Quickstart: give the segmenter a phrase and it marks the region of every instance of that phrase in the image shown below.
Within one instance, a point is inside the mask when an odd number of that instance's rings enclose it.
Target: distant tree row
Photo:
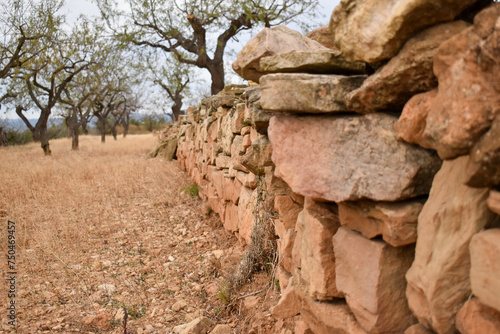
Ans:
[[[217,94],[225,86],[224,57],[228,42],[244,30],[260,26],[271,26],[296,21],[306,13],[312,14],[319,3],[315,0],[126,0],[130,10],[122,11],[115,0],[94,0],[101,10],[102,18],[90,19],[83,16],[69,26],[60,12],[65,0],[5,0],[1,4],[0,25],[0,105],[16,112],[30,130],[35,141],[39,141],[45,154],[51,154],[47,127],[49,116],[55,114],[63,116],[73,139],[71,148],[78,149],[79,128],[85,133],[90,118],[95,116],[103,143],[108,129],[116,139],[116,126],[122,125],[126,134],[132,113],[143,107],[146,98],[144,84],[146,80],[162,89],[171,102],[171,116],[174,121],[182,114],[183,98],[190,93],[190,85],[197,81],[192,72],[193,66],[207,70],[212,78],[211,93]],[[34,126],[29,123],[27,113],[37,110],[38,120]]]

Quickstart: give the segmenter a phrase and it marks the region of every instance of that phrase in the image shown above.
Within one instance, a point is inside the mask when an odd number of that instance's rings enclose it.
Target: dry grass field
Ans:
[[[225,311],[218,294],[222,271],[235,266],[243,251],[234,237],[226,233],[215,216],[204,213],[202,201],[185,193],[191,182],[174,161],[168,162],[161,159],[145,159],[145,155],[157,142],[157,137],[150,135],[135,135],[101,144],[99,137],[82,136],[79,151],[71,151],[70,139],[51,140],[52,156],[46,158],[38,144],[14,147],[0,148],[0,241],[1,267],[5,277],[9,279],[6,257],[8,250],[7,220],[15,221],[16,283],[16,327],[9,327],[6,306],[8,302],[8,281],[0,282],[0,333],[123,333],[124,309],[128,315],[127,333],[172,333],[174,327],[202,316],[210,318],[213,324],[230,323],[235,333],[248,333],[258,327],[258,333],[272,332],[267,311],[258,313],[255,308],[247,315],[240,309],[236,315]],[[178,302],[183,306],[179,309],[172,306]]]

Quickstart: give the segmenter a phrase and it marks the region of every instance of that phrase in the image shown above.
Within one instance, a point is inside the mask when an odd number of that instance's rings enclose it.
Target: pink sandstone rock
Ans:
[[[299,213],[302,211],[303,207],[299,204],[294,201],[291,196],[276,196],[274,202],[274,206],[276,210],[277,210],[279,214],[279,218],[282,223],[284,228],[284,232],[286,233],[286,230],[290,229],[294,230]],[[282,234],[280,237],[284,236]]]
[[[339,215],[341,224],[351,229],[361,233],[367,238],[371,239],[381,235],[386,242],[395,247],[407,245],[415,242],[417,237],[417,224],[418,216],[423,206],[424,200],[409,200],[400,202],[375,202],[369,201],[347,202],[339,203]]]
[[[472,292],[482,303],[499,311],[500,311],[500,229],[496,228],[483,231],[473,236],[470,245],[471,266],[470,273],[470,279]]]
[[[368,199],[379,201],[394,201],[414,197],[428,193],[434,175],[441,165],[441,161],[431,152],[409,144],[398,142],[393,128],[396,118],[386,114],[379,113],[363,116],[353,116],[333,117],[323,116],[313,117],[275,116],[271,118],[268,134],[273,147],[272,159],[276,166],[275,174],[286,182],[294,192],[317,200],[338,202]]]
[[[224,228],[229,231],[234,232],[238,231],[238,214],[239,210],[237,205],[232,204],[228,204],[226,208],[224,222]]]
[[[424,28],[438,23],[452,20],[465,9],[477,0],[466,0],[457,2],[450,0],[381,1],[375,0],[355,0],[353,1],[341,1],[331,16],[330,27],[335,36],[335,45],[350,61],[363,61],[371,63],[390,58],[394,56],[408,38]]]
[[[299,50],[321,50],[326,48],[317,42],[305,37],[298,32],[283,26],[277,26],[272,28],[265,28],[251,39],[247,43],[238,54],[237,59],[232,65],[234,71],[240,75],[244,79],[258,82],[260,77],[263,75],[259,66],[259,62],[262,57],[269,56],[283,52]]]
[[[307,283],[307,290],[310,297],[316,300],[331,300],[336,297],[340,297],[343,295],[336,289],[335,276],[335,256],[333,251],[332,238],[337,231],[340,225],[338,217],[338,209],[336,204],[332,204],[315,202],[310,199],[306,198],[304,210],[300,214],[297,220],[298,227],[301,231],[300,258],[301,256],[301,277],[303,281]]]
[[[313,30],[305,35],[305,37],[309,38],[319,43],[325,47],[329,49],[336,50],[335,46],[334,45],[334,36],[330,30],[328,25],[324,25],[320,27]]]
[[[294,334],[314,334],[311,330],[309,326],[305,321],[300,320],[295,323]]]
[[[500,25],[496,24],[497,19],[500,14],[500,4],[495,4],[476,15],[473,26],[468,28],[444,42],[439,48],[434,57],[434,72],[438,78],[439,86],[438,91],[420,98],[428,101],[405,108],[402,115],[403,119],[420,119],[426,114],[425,127],[422,133],[422,139],[415,142],[424,147],[430,147],[436,150],[442,159],[452,159],[458,156],[468,154],[473,146],[488,129],[496,115],[500,114],[500,53],[498,52],[500,36]],[[421,131],[422,121],[412,126],[406,126],[406,131],[399,131],[400,137],[411,142],[411,137],[418,139],[419,135],[411,135]],[[416,117],[409,115],[414,113],[421,115]]]
[[[463,20],[441,24],[427,29],[408,40],[400,51],[386,64],[365,80],[360,88],[356,89],[347,96],[347,105],[348,109],[364,114],[379,111],[394,110],[400,112],[405,104],[413,95],[430,90],[437,86],[437,80],[433,72],[433,56],[442,42],[463,30],[468,26]]]
[[[361,327],[370,333],[401,333],[416,321],[408,306],[407,301],[403,296],[406,289],[406,283],[404,276],[413,261],[414,250],[412,246],[395,248],[381,241],[366,239],[358,233],[342,227],[337,232],[333,238],[333,244],[335,255],[337,289],[345,295],[346,301]]]
[[[238,228],[240,236],[245,240],[248,245],[250,242],[250,237],[252,229],[254,225],[254,217],[253,212],[255,207],[257,192],[252,189],[245,187],[243,187],[241,191],[238,208]]]
[[[500,162],[500,116],[497,116],[493,122],[490,128],[473,147],[471,151],[467,167],[467,180],[466,184],[472,187],[492,187],[500,184]]]
[[[417,324],[412,326],[405,330],[404,334],[433,334],[435,333],[431,331],[421,324]]]
[[[287,288],[291,278],[291,274],[280,265],[279,264],[276,273],[276,278],[278,279],[280,288],[280,291],[283,293],[286,288]]]
[[[458,313],[456,322],[457,328],[461,334],[500,334],[500,312],[483,304],[476,298],[472,298],[465,303]]]
[[[274,167],[265,167],[265,175],[266,191],[272,196],[288,196],[293,194],[293,193],[289,186],[280,178],[275,175],[274,171]],[[303,207],[303,199],[301,204]]]
[[[352,313],[350,311],[344,300],[336,300],[332,302],[318,302],[313,299],[308,297],[304,292],[296,289],[297,294],[301,303],[301,316],[310,328],[313,333],[318,334],[369,334],[360,327]]]
[[[271,308],[271,314],[276,318],[280,319],[284,319],[292,317],[300,313],[300,302],[295,292],[295,288],[290,283],[283,293],[277,305]]]
[[[284,269],[290,272],[294,271],[293,270],[293,248],[297,233],[293,230],[289,229],[278,241],[279,264],[283,266]]]
[[[471,293],[469,278],[470,262],[469,243],[473,235],[489,224],[494,218],[494,214],[485,206],[489,190],[472,188],[465,186],[464,181],[465,170],[468,157],[464,156],[451,161],[445,161],[441,169],[435,176],[429,197],[420,214],[417,230],[418,234],[415,258],[411,268],[406,275],[408,286],[406,294],[408,299],[410,308],[417,317],[420,323],[440,334],[450,334],[455,333],[455,316],[463,303]]]
[[[487,204],[490,210],[494,212],[498,215],[500,215],[500,192],[494,190],[490,190],[490,192],[489,196],[487,200]]]

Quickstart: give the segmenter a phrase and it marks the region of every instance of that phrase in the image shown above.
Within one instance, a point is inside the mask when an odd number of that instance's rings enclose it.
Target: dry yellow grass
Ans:
[[[76,305],[92,306],[89,296],[96,291],[95,280],[96,271],[92,264],[97,245],[107,244],[113,235],[127,229],[146,231],[155,230],[155,225],[149,223],[165,213],[164,208],[195,200],[179,194],[181,189],[190,183],[174,162],[166,162],[159,159],[145,159],[145,155],[157,142],[157,138],[151,134],[131,136],[114,141],[109,138],[105,144],[100,144],[99,137],[81,136],[80,151],[70,151],[71,143],[69,139],[51,140],[52,157],[44,157],[39,145],[34,143],[25,146],[0,148],[0,210],[6,210],[8,218],[16,222],[17,230],[18,280],[18,323],[23,325],[19,331],[27,333],[43,325],[27,327],[45,311],[36,309],[36,302],[50,303],[56,312],[65,308],[56,301],[69,299]],[[0,254],[5,258],[7,243],[5,235],[7,218],[3,217],[1,223]],[[2,307],[6,296],[6,284],[0,284]],[[148,249],[147,240],[138,240],[139,246]],[[50,285],[56,290],[43,295]],[[4,325],[6,320],[2,311],[0,316]],[[6,261],[2,259],[1,269],[5,269]],[[55,293],[57,298],[52,302],[48,302]]]

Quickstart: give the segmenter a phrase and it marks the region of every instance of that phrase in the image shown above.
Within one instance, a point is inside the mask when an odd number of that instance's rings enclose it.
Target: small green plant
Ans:
[[[222,303],[227,304],[230,302],[231,298],[227,285],[224,283],[222,283],[220,289],[217,294],[218,294],[218,298],[220,299]]]
[[[181,193],[183,193],[187,194],[192,197],[197,197],[199,193],[199,189],[197,185],[196,184],[192,184],[187,187],[183,188],[181,191]]]

